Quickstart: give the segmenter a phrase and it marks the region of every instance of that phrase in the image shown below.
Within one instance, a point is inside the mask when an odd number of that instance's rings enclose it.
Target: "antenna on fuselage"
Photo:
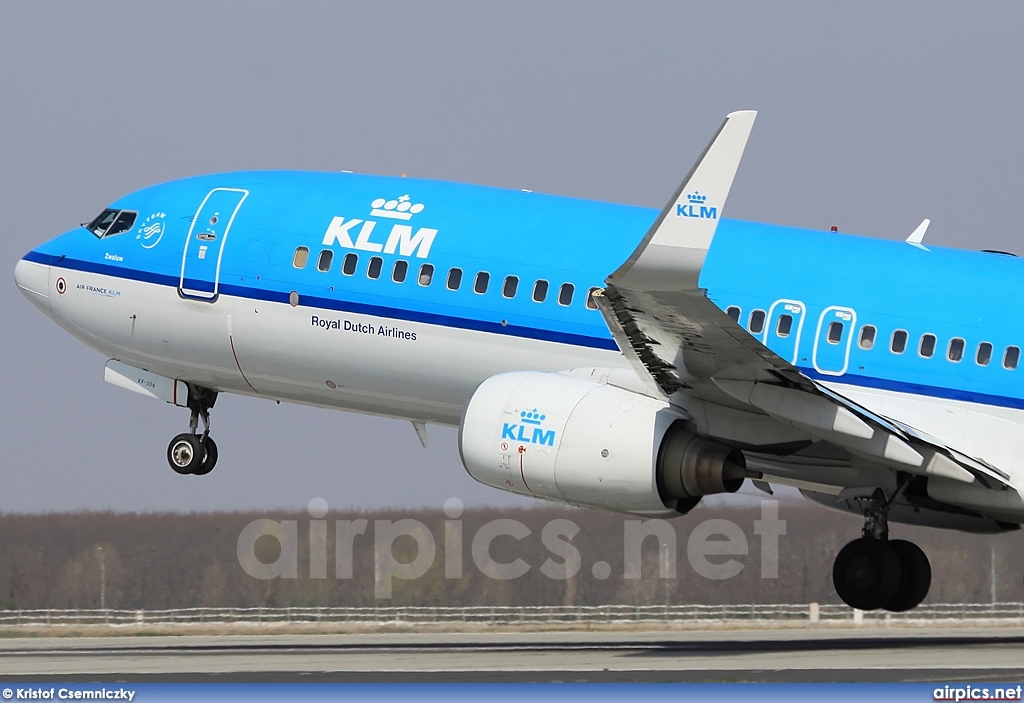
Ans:
[[[905,241],[913,245],[921,247],[925,234],[930,224],[930,219],[925,218],[921,223],[911,234]]]

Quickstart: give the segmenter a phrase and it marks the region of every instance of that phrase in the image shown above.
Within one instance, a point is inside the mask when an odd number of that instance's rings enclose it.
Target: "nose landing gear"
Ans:
[[[887,517],[889,507],[896,496],[888,500],[880,488],[871,497],[863,501],[865,524],[862,537],[848,544],[841,550],[834,563],[833,580],[836,592],[847,605],[863,610],[884,609],[891,612],[903,612],[918,606],[927,595],[931,581],[931,569],[927,557],[917,545],[904,540],[889,541]]]
[[[167,450],[167,459],[170,466],[176,473],[184,475],[205,475],[211,472],[217,463],[218,455],[217,447],[210,435],[210,424],[209,411],[213,406],[217,396],[216,392],[191,386],[190,391],[189,408],[191,413],[188,433],[179,434],[171,440]],[[199,435],[198,428],[201,419],[204,431]]]

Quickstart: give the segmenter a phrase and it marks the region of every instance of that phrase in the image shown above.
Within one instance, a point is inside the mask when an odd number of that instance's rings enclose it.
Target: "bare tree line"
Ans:
[[[820,509],[782,503],[778,512],[787,532],[779,538],[778,578],[761,578],[761,543],[752,526],[762,516],[758,506],[705,508],[668,522],[675,534],[675,578],[659,578],[659,568],[667,555],[654,537],[647,538],[628,564],[624,540],[627,522],[636,525],[638,518],[591,510],[549,507],[526,510],[468,509],[462,515],[461,578],[445,577],[446,553],[457,549],[451,538],[446,545],[446,517],[441,510],[332,512],[323,518],[327,525],[327,578],[310,578],[309,514],[236,512],[188,514],[72,513],[36,515],[0,514],[0,609],[99,608],[102,564],[106,608],[151,609],[205,606],[235,607],[415,605],[568,605],[692,603],[706,604],[838,602],[831,585],[831,561],[842,546],[860,533],[860,519]],[[1023,601],[1021,551],[1024,541],[1020,533],[981,536],[895,525],[892,536],[917,541],[931,559],[934,575],[929,602],[987,602],[991,599],[993,563],[998,601]],[[426,573],[410,581],[394,579],[391,599],[375,598],[375,580],[381,577],[375,562],[374,533],[376,521],[414,519],[426,526],[436,543],[436,557]],[[243,528],[258,519],[298,522],[298,578],[259,579],[245,573],[236,553]],[[707,557],[713,564],[735,558],[743,567],[733,578],[710,579],[695,571],[687,557],[688,539],[699,524],[711,518],[730,520],[744,532],[748,548],[746,555]],[[483,525],[497,519],[518,521],[530,530],[526,537],[499,536],[490,544],[490,556],[496,563],[526,562],[526,574],[507,581],[484,575],[471,556],[472,540]],[[581,529],[570,542],[581,556],[581,568],[572,579],[551,578],[541,567],[547,562],[559,567],[564,560],[542,544],[543,527],[553,520],[570,520]],[[367,529],[352,542],[352,578],[337,577],[335,524],[348,520],[367,520]],[[255,544],[255,555],[262,563],[274,563],[282,549],[277,541],[264,535]],[[416,557],[417,545],[411,537],[401,536],[390,547],[397,562],[410,562]],[[626,578],[627,570],[639,570],[640,578]]]

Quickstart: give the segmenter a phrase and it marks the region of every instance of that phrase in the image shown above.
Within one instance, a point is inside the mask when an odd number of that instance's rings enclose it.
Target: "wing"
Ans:
[[[731,113],[705,151],[630,258],[606,280],[606,288],[596,298],[615,341],[643,379],[673,401],[684,395],[711,403],[759,412],[878,464],[913,474],[941,476],[968,483],[977,480],[990,488],[1005,485],[1009,477],[999,469],[965,455],[930,435],[872,412],[810,378],[762,344],[709,300],[699,283],[701,270],[755,119],[753,110]]]

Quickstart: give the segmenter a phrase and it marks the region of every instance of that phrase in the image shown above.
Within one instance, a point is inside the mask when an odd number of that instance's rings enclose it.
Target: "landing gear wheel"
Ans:
[[[189,432],[177,436],[171,441],[167,451],[167,460],[172,469],[179,474],[205,475],[211,472],[216,464],[218,456],[217,446],[210,437],[210,421],[209,412],[217,399],[217,391],[188,383],[187,407],[190,409]],[[202,432],[198,429],[201,422],[203,426]]]
[[[202,440],[202,444],[205,450],[205,458],[201,465],[192,473],[195,475],[202,476],[210,473],[216,465],[218,457],[218,451],[217,446],[212,437],[208,436]]]
[[[903,540],[895,540],[888,543],[899,560],[902,568],[902,580],[895,596],[885,604],[884,609],[891,612],[904,612],[912,609],[922,602],[927,595],[930,587],[932,573],[928,558],[916,544]]]
[[[206,451],[199,436],[189,433],[177,435],[170,443],[167,452],[167,460],[172,469],[179,474],[192,474],[203,465],[206,458]]]
[[[846,545],[837,556],[833,570],[833,581],[837,594],[849,606],[862,610],[874,610],[885,606],[896,597],[901,584],[903,570],[899,558],[888,542],[868,537],[863,537]]]

